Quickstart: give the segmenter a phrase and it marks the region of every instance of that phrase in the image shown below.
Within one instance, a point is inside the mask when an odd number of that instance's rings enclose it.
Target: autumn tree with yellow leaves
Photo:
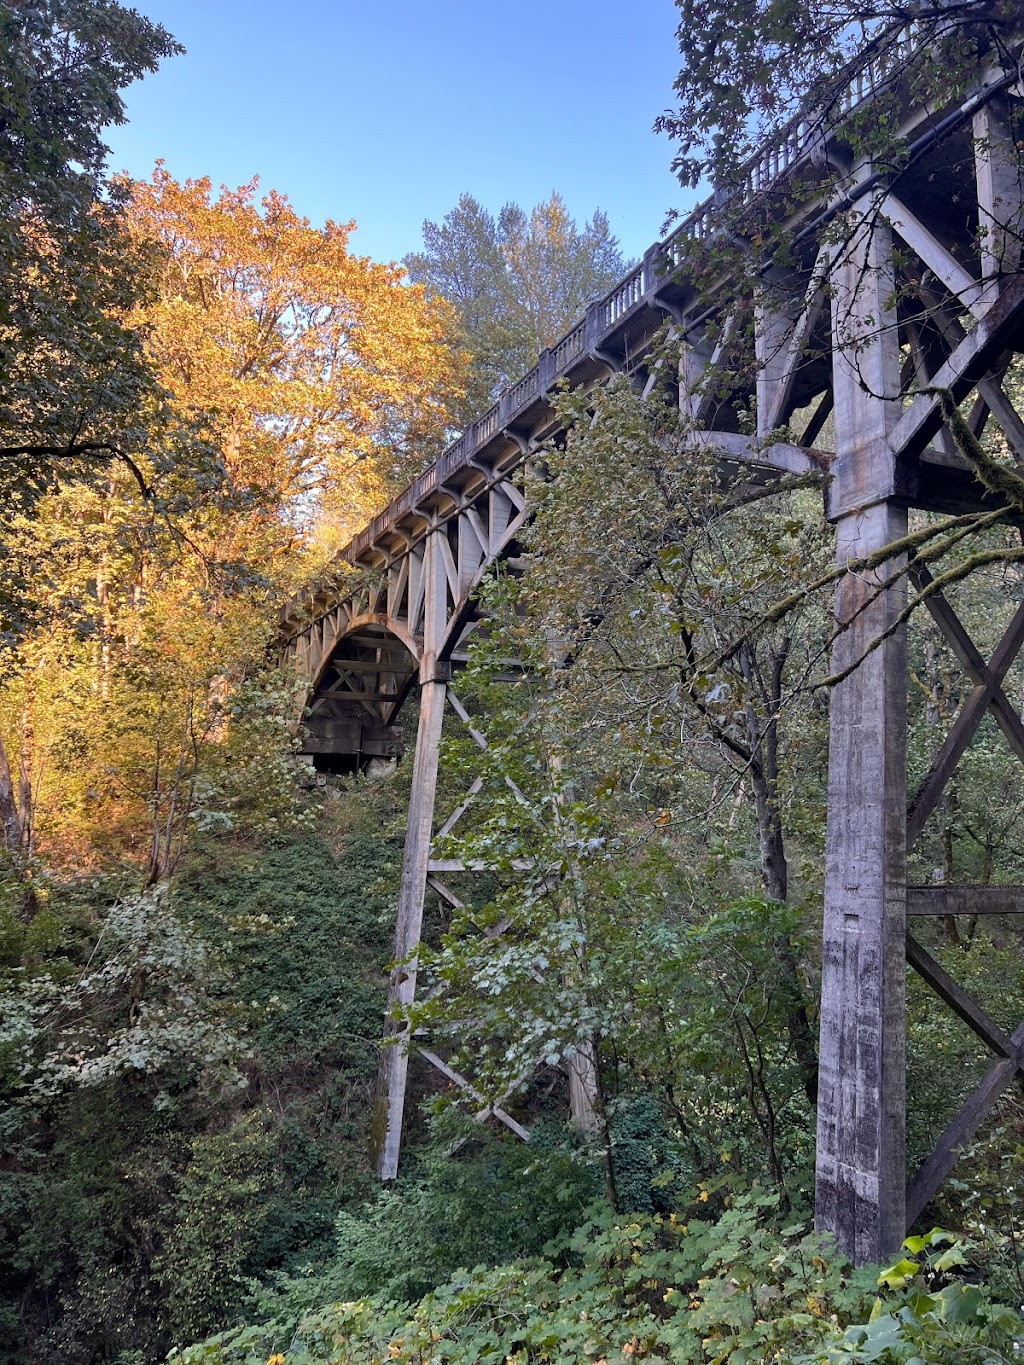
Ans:
[[[2,736],[9,761],[0,763],[0,804],[6,845],[28,862],[37,850],[84,867],[115,855],[145,866],[152,881],[168,875],[192,822],[244,820],[253,793],[286,780],[273,764],[283,750],[295,703],[268,674],[256,689],[282,597],[328,557],[444,445],[450,401],[458,397],[465,359],[444,340],[451,332],[448,305],[405,283],[403,269],[349,253],[350,223],[314,227],[274,191],[257,199],[257,182],[214,195],[208,179],[178,183],[159,165],[150,181],[126,187],[126,224],[135,253],[149,264],[151,286],[122,319],[140,343],[160,396],[127,465],[113,462],[101,480],[63,482],[11,525],[6,544],[36,606],[35,623],[5,660]]]
[[[208,178],[179,184],[159,165],[150,181],[135,185],[129,214],[134,235],[157,248],[159,283],[156,300],[136,315],[160,378],[181,404],[200,417],[221,451],[229,484],[307,533],[326,531],[329,539],[354,532],[444,446],[450,404],[461,392],[466,359],[445,343],[453,327],[449,305],[408,284],[402,267],[351,254],[348,241],[356,224],[329,221],[320,229],[299,216],[284,197],[272,191],[257,202],[258,181],[214,196]]]

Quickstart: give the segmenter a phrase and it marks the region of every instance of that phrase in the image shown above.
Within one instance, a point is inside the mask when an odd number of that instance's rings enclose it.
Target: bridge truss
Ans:
[[[393,726],[406,698],[418,688],[419,710],[388,1016],[395,1018],[414,1000],[426,889],[457,904],[432,845],[455,821],[434,825],[439,749],[446,712],[472,731],[472,722],[451,684],[478,618],[473,595],[492,564],[515,555],[529,509],[523,475],[531,455],[560,433],[549,391],[558,379],[590,388],[625,369],[639,386],[661,382],[653,357],[666,323],[682,343],[678,399],[729,478],[763,482],[827,468],[826,499],[840,566],[870,555],[906,535],[910,509],[959,514],[997,506],[959,453],[943,414],[942,393],[959,405],[974,396],[968,419],[975,434],[994,423],[1024,465],[1024,424],[1002,385],[1013,356],[1024,349],[1024,277],[1019,270],[1024,219],[1019,142],[1022,96],[1017,70],[981,63],[975,91],[953,110],[913,104],[902,112],[910,152],[899,174],[851,156],[840,125],[816,142],[799,122],[754,161],[736,195],[786,205],[785,184],[815,157],[839,167],[823,200],[802,206],[791,222],[794,264],[783,277],[774,271],[749,330],[732,326],[735,301],[724,283],[709,302],[680,268],[690,250],[721,230],[721,204],[704,204],[638,266],[346,548],[345,558],[369,572],[356,594],[311,593],[292,602],[283,619],[286,657],[310,681],[307,751],[358,761],[398,751]],[[927,595],[927,607],[974,685],[919,790],[907,801],[907,577],[898,558],[873,571],[848,571],[838,586],[833,671],[851,670],[831,696],[815,1216],[859,1263],[894,1251],[1007,1085],[1024,1070],[1024,1025],[1008,1037],[907,931],[908,916],[1024,911],[1022,887],[907,887],[907,857],[984,714],[992,713],[1013,753],[1024,762],[1024,727],[1002,686],[1024,640],[1024,605],[990,661],[983,659],[940,592]],[[994,1052],[993,1066],[906,1188],[905,985],[907,962]],[[379,1171],[386,1180],[397,1173],[411,1039],[384,1050]],[[857,77],[847,106],[862,105],[893,79],[893,56]],[[574,1112],[585,1123],[594,1060],[581,1055],[570,1077]],[[843,244],[823,244],[808,225],[842,214]],[[481,1100],[481,1112],[528,1136],[505,1110]],[[423,1052],[448,1080],[474,1091],[437,1053]],[[736,413],[743,408],[756,414],[756,435],[739,433]],[[824,455],[815,446],[831,415],[836,449]],[[772,434],[797,424],[799,433],[780,443]],[[753,376],[722,387],[722,373]]]

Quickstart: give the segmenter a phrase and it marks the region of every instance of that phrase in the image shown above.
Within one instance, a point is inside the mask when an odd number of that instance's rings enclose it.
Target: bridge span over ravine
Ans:
[[[305,751],[340,767],[399,752],[394,724],[408,696],[418,691],[419,713],[397,923],[389,1013],[412,1002],[426,888],[455,899],[442,876],[453,869],[432,856],[439,747],[445,713],[473,728],[452,684],[475,623],[474,591],[495,561],[516,557],[529,509],[524,475],[531,455],[560,433],[550,392],[558,381],[591,388],[624,370],[639,388],[668,381],[657,343],[668,325],[680,343],[679,371],[670,375],[698,442],[709,444],[729,479],[767,484],[785,474],[821,473],[840,566],[904,535],[909,509],[959,513],[993,506],[944,424],[941,395],[965,402],[975,434],[994,424],[1024,463],[1024,423],[1002,388],[1007,368],[1024,346],[1024,276],[1019,271],[1024,220],[1019,144],[1022,92],[1017,64],[982,56],[973,90],[949,109],[940,99],[905,101],[901,113],[908,152],[898,172],[857,157],[843,138],[848,119],[894,86],[915,57],[916,34],[904,30],[853,76],[843,105],[830,120],[797,119],[750,163],[736,188],[703,204],[587,314],[344,550],[345,560],[374,572],[350,595],[315,589],[294,599],[282,617],[283,653],[309,683]],[[906,575],[846,574],[838,587],[835,672],[862,661],[832,692],[831,710],[816,1182],[817,1219],[859,1263],[894,1251],[1007,1085],[1024,1069],[1024,1026],[1008,1037],[907,932],[908,919],[929,914],[1024,911],[1021,887],[907,887],[906,857],[982,718],[991,711],[1012,751],[1024,762],[1024,729],[1001,684],[1024,639],[1023,605],[991,662],[982,658],[940,593],[927,606],[974,685],[921,786],[908,802],[906,753],[907,641],[897,618],[907,600]],[[908,1187],[905,1173],[905,965],[907,961],[993,1051],[993,1065]],[[731,326],[739,289],[723,278],[710,293],[687,275],[692,252],[738,222],[738,206],[773,204],[792,237],[792,265],[782,280],[776,270],[750,329]],[[407,1039],[383,1052],[380,1170],[386,1180],[397,1172],[410,1050]],[[792,208],[786,187],[813,166],[832,168],[819,194]],[[593,1062],[581,1055],[569,1067],[574,1110],[585,1116]],[[842,247],[823,239],[817,226],[842,214],[847,228]],[[481,1100],[481,1112],[528,1136],[510,1114]],[[439,1055],[419,1049],[449,1080],[473,1090]],[[835,448],[823,455],[816,445],[830,416]],[[737,430],[740,409],[756,415],[754,435]],[[796,426],[795,443],[779,443],[771,434]],[[722,387],[722,373],[753,376]]]

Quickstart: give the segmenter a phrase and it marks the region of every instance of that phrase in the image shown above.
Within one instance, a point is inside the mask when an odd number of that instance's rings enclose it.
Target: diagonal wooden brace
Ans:
[[[923,1163],[908,1188],[906,1203],[907,1227],[912,1226],[955,1165],[960,1151],[971,1140],[1002,1094],[1016,1076],[1024,1067],[1024,1023],[1010,1038],[1013,1049],[1012,1056],[1002,1058],[991,1066],[976,1089],[944,1132],[932,1152]]]
[[[501,1122],[523,1141],[529,1141],[530,1133],[501,1107],[501,1102],[509,1097],[522,1082],[517,1081],[496,1103],[489,1103],[484,1096],[467,1078],[443,1061],[436,1053],[421,1047],[418,1052],[445,1077],[484,1106],[474,1116],[476,1122],[482,1122],[492,1116]]]
[[[935,992],[972,1030],[997,1055],[1007,1058],[1015,1056],[1015,1047],[1012,1041],[960,985],[945,970],[909,932],[906,939],[906,960]]]
[[[908,1228],[912,1226],[954,1166],[960,1151],[971,1139],[1014,1077],[1024,1069],[1024,1023],[1009,1037],[919,943],[908,933],[906,943],[907,961],[939,996],[999,1058],[988,1070],[979,1085],[946,1129],[908,1187],[906,1215]]]
[[[932,379],[933,392],[919,395],[901,417],[889,436],[890,446],[897,461],[919,455],[944,422],[938,391],[947,391],[956,403],[962,402],[979,381],[985,379],[1020,328],[1021,311],[1024,306],[1024,274],[1009,277],[1003,285],[996,301],[976,325],[954,349]]]
[[[931,592],[925,599],[925,604],[974,685],[972,692],[963,704],[941,748],[908,808],[907,827],[908,844],[913,843],[921,834],[952,774],[975,734],[986,711],[991,710],[1012,751],[1024,763],[1024,726],[1003,691],[1002,681],[1024,643],[1024,603],[1019,607],[989,663],[985,662],[947,601],[940,592]],[[919,591],[928,587],[933,580],[925,568],[912,570],[912,577]]]

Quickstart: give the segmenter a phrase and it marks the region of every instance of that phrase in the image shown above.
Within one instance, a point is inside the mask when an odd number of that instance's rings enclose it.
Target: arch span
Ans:
[[[404,701],[418,676],[421,647],[402,623],[379,611],[363,611],[340,620],[333,637],[325,635],[323,650],[312,676],[304,714],[302,752],[311,756],[316,767],[331,771],[356,771],[371,759],[399,757],[403,746],[402,732],[395,724]]]
[[[446,516],[422,521],[415,536],[403,534],[394,546],[375,554],[367,581],[347,597],[314,599],[300,606],[317,613],[296,629],[291,626],[284,659],[309,681],[302,752],[312,755],[318,766],[343,771],[359,767],[370,758],[397,756],[401,751],[401,732],[395,723],[413,686],[430,681],[456,661],[477,620],[472,598],[487,571],[499,559],[509,555],[527,515],[524,491],[505,478],[479,478]]]

